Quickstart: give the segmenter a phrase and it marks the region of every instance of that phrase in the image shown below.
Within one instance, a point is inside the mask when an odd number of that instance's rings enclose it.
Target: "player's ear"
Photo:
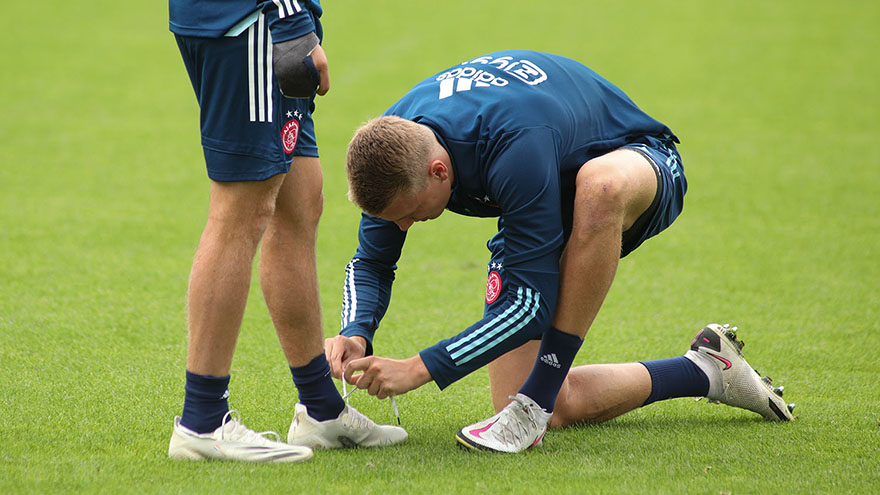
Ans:
[[[444,180],[448,179],[448,168],[442,160],[436,159],[431,162],[429,169],[429,173],[432,178],[436,178],[440,180]]]

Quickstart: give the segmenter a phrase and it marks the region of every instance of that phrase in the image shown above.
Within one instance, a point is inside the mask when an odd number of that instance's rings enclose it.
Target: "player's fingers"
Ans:
[[[340,379],[343,366],[344,366],[342,348],[339,344],[338,337],[334,338],[330,338],[326,339],[324,344],[325,348],[325,354],[331,369],[331,374],[335,379]]]
[[[343,375],[345,380],[349,383],[355,385],[361,382],[363,375],[357,376],[358,380],[354,380],[353,378],[356,372],[360,371],[362,372],[368,369],[372,363],[373,357],[369,357],[352,360],[345,365]],[[365,388],[360,386],[357,388]]]
[[[358,388],[363,389],[368,391],[373,384],[374,376],[370,373],[366,372],[359,375],[355,375],[355,383],[352,384]]]
[[[345,372],[348,377],[356,371],[364,371],[368,369],[371,365],[374,359],[374,356],[371,356],[362,358],[351,360],[347,366]]]
[[[346,347],[342,355],[341,360],[341,367],[343,368],[347,367],[350,362],[364,357],[362,353],[356,352],[356,349],[351,349],[350,347]]]
[[[345,380],[350,384],[357,388],[361,388],[358,385],[358,384],[360,380],[363,376],[363,374],[358,374],[360,375],[355,375],[351,377],[352,378]]]
[[[339,360],[337,360],[328,358],[328,362],[330,366],[331,376],[336,379],[341,379],[341,374],[343,367],[343,363]]]
[[[317,94],[323,96],[329,91],[330,87],[329,67],[326,55],[321,45],[318,45],[313,51],[311,55],[314,64],[319,73],[320,79],[319,85],[317,90]]]
[[[377,396],[382,389],[382,381],[379,379],[374,379],[370,381],[369,386],[359,387],[362,388],[367,388],[367,390],[370,395]]]

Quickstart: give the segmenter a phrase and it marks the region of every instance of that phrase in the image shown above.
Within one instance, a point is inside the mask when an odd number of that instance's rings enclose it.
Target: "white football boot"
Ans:
[[[547,429],[547,424],[552,414],[547,412],[528,396],[520,393],[515,396],[509,396],[512,401],[501,411],[495,415],[483,421],[464,427],[457,433],[456,437],[460,444],[471,449],[487,450],[496,452],[517,453],[532,447],[540,446]]]
[[[745,344],[736,337],[737,328],[713,323],[698,332],[685,356],[699,366],[706,374],[710,382],[710,387],[706,397],[710,402],[721,403],[749,410],[762,415],[765,419],[788,421],[794,419],[792,413],[795,403],[786,404],[782,398],[784,387],[773,387],[770,377],[763,377],[747,363],[741,351]]]
[[[379,425],[347,403],[338,417],[332,420],[318,421],[309,416],[305,405],[297,402],[287,439],[289,444],[305,446],[317,449],[330,449],[360,447],[373,447],[388,446],[400,443],[407,439],[407,433],[402,427],[390,425]]]
[[[180,460],[198,460],[211,459],[256,462],[289,463],[306,461],[312,457],[313,453],[311,449],[301,446],[289,445],[281,441],[277,433],[269,431],[257,433],[243,425],[239,414],[231,409],[224,417],[222,425],[212,432],[201,434],[193,431],[180,424],[180,418],[176,416],[168,453],[170,458]],[[274,436],[275,440],[268,439],[266,435]]]

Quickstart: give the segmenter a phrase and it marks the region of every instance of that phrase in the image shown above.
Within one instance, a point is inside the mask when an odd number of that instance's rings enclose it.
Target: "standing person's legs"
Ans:
[[[333,381],[323,347],[323,336],[316,264],[316,246],[318,222],[323,208],[322,175],[319,158],[312,156],[296,156],[277,197],[275,212],[263,237],[260,264],[261,287],[281,345],[287,359],[299,397],[287,438],[289,443],[317,448],[368,447],[391,445],[405,441],[407,432],[399,427],[377,424],[343,401]]]
[[[228,409],[226,398],[231,364],[249,290],[254,256],[260,240],[274,212],[275,198],[284,179],[283,173],[264,181],[240,182],[211,182],[208,219],[200,240],[192,266],[187,297],[188,324],[187,373],[187,392],[181,424],[198,433],[210,432],[219,427]]]
[[[319,158],[315,157],[295,157],[291,168],[277,196],[275,212],[262,239],[260,262],[260,278],[262,290],[282,347],[290,365],[295,367],[304,366],[316,356],[323,353],[323,332],[318,287],[316,259],[317,226],[323,207],[322,174]]]
[[[397,444],[407,438],[406,431],[399,427],[377,424],[344,402],[333,381],[323,347],[323,336],[316,261],[316,247],[318,223],[323,209],[322,173],[312,112],[314,108],[314,100],[284,98],[274,86],[279,143],[284,152],[292,155],[290,169],[277,195],[274,213],[262,238],[260,262],[260,277],[263,294],[298,393],[298,399],[287,438],[288,443],[318,448],[369,447]]]
[[[253,75],[266,65],[267,44],[266,25],[262,18],[238,37],[202,38],[175,36],[200,108],[201,143],[211,184],[208,218],[193,262],[187,296],[189,334],[184,405],[182,416],[176,419],[168,451],[170,458],[198,460],[212,458],[256,462],[300,462],[312,457],[311,449],[272,440],[247,428],[227,403],[231,363],[250,285],[253,261],[258,244],[275,211],[276,198],[289,166],[289,159],[281,149],[279,128],[271,113],[273,100],[267,87],[271,77],[255,81]],[[257,48],[249,40],[257,38],[263,41]]]
[[[283,173],[264,181],[223,183],[212,181],[208,221],[203,232],[192,267],[188,295],[188,315],[189,339],[187,353],[186,392],[182,417],[176,420],[168,452],[171,458],[197,460],[213,458],[257,462],[299,462],[309,459],[313,453],[309,448],[289,445],[268,439],[243,425],[238,414],[229,409],[227,402],[230,367],[249,289],[253,260],[259,240],[273,214],[275,197],[284,178]]]
[[[275,212],[263,237],[261,248],[260,267],[261,288],[281,345],[286,357],[299,393],[299,400],[306,407],[310,416],[319,421],[334,419],[343,411],[345,404],[327,371],[329,367],[323,351],[323,336],[316,264],[316,247],[318,222],[323,208],[322,175],[319,158],[310,156],[295,156],[291,168],[277,196]]]
[[[263,236],[260,261],[261,287],[282,348],[288,361],[299,398],[288,435],[288,443],[318,448],[369,447],[397,444],[408,438],[404,429],[394,426],[377,424],[344,402],[333,382],[323,347],[323,335],[316,263],[316,246],[318,222],[323,208],[322,175],[319,158],[311,156],[296,156],[277,196],[275,212]]]
[[[243,182],[211,182],[210,202],[208,218],[197,249],[192,267],[187,298],[189,337],[186,369],[194,373],[219,377],[228,375],[250,285],[253,262],[257,247],[274,212],[276,195],[284,180],[284,173],[265,181]]]
[[[280,143],[279,123],[274,115],[278,101],[272,98],[270,79],[252,77],[266,66],[268,49],[265,24],[262,20],[237,37],[203,38],[175,36],[200,109],[200,134],[208,175],[211,180],[208,217],[193,263],[187,296],[189,336],[187,358],[186,391],[181,424],[197,433],[207,433],[219,427],[227,411],[229,372],[250,284],[253,260],[262,235],[274,213],[276,198],[290,163]],[[257,51],[251,42],[251,38],[263,40]]]

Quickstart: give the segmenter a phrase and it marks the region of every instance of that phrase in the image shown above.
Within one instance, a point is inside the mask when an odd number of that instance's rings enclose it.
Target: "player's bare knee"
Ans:
[[[213,201],[210,208],[208,222],[212,232],[227,238],[240,237],[255,239],[259,239],[262,233],[266,229],[274,214],[274,202],[266,198],[252,198],[248,201],[243,201],[239,198],[234,198],[228,201]]]
[[[298,198],[295,202],[288,204],[287,203],[279,205],[273,219],[273,224],[278,228],[291,230],[294,235],[307,235],[311,232],[316,231],[320,218],[323,212],[324,198],[323,192],[319,189],[313,193],[308,194]]]
[[[312,232],[316,231],[321,216],[323,211],[323,206],[324,198],[323,193],[319,191],[304,207],[302,212],[298,216],[297,228]]]
[[[323,190],[319,190],[318,192],[309,206],[307,213],[307,219],[311,222],[317,225],[318,222],[323,212],[324,202],[324,197]]]
[[[264,201],[259,203],[250,211],[245,214],[239,227],[243,233],[246,233],[255,238],[259,239],[268,227],[275,213],[275,206],[273,202],[269,201]]]
[[[596,231],[609,228],[620,228],[626,207],[626,189],[625,177],[612,168],[600,163],[595,164],[591,161],[580,169],[577,177],[576,188],[576,208],[572,236],[572,240],[576,241],[580,238],[590,238]]]

